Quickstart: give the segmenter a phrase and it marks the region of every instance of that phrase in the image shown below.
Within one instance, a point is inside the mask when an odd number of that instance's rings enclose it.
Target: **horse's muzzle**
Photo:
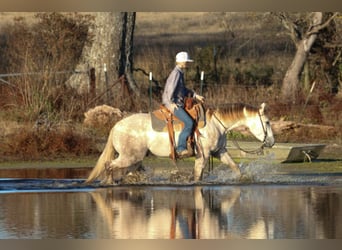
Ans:
[[[266,139],[264,143],[264,146],[270,148],[272,148],[274,146],[275,142],[275,141],[273,137],[270,137],[266,138]]]

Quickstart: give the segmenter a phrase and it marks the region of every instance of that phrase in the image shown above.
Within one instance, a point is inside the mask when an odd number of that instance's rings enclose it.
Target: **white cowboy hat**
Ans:
[[[193,62],[193,60],[191,60],[187,52],[179,52],[176,56],[176,62]]]

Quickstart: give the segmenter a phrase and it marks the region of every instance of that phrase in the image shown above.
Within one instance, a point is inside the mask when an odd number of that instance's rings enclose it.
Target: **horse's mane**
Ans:
[[[255,107],[248,104],[240,103],[227,103],[225,104],[221,104],[217,106],[209,107],[208,106],[207,118],[210,119],[213,114],[214,113],[218,115],[223,118],[238,119],[243,119],[244,117],[244,113],[243,111],[246,107],[246,111],[250,113],[257,113],[259,109]]]

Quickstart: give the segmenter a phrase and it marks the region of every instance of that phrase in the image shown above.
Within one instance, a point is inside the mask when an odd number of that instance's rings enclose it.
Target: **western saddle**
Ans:
[[[180,120],[173,114],[162,104],[159,109],[156,110],[151,113],[152,126],[154,130],[161,132],[163,131],[167,131],[169,136],[170,146],[170,158],[175,161],[179,157],[176,152],[175,131],[180,131],[184,128],[184,123]],[[189,156],[194,155],[196,143],[195,136],[195,132],[197,137],[200,136],[199,128],[205,127],[205,110],[202,104],[199,103],[195,104],[192,98],[186,98],[185,103],[185,111],[191,116],[194,121],[193,131],[187,140],[187,148],[189,152]],[[197,147],[197,152],[201,149]]]

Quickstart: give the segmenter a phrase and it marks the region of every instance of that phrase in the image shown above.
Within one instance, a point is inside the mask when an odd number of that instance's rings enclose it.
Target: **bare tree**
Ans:
[[[133,38],[136,14],[135,12],[98,12],[94,14],[94,19],[93,24],[89,29],[88,33],[91,38],[92,42],[89,46],[84,47],[80,61],[76,68],[76,71],[88,71],[92,68],[95,68],[96,78],[96,86],[104,90],[106,87],[104,83],[106,82],[104,69],[106,71],[108,84],[113,84],[120,76],[125,75],[130,87],[135,93],[139,95],[139,91],[132,75],[133,61]],[[69,80],[69,84],[75,87],[87,90],[89,81],[87,75],[81,74],[73,74]]]
[[[281,92],[281,98],[283,102],[294,103],[297,101],[299,86],[300,76],[310,51],[319,33],[330,24],[330,23],[338,13],[334,13],[334,14],[327,18],[327,14],[322,12],[315,12],[307,14],[306,17],[308,21],[305,20],[305,18],[296,16],[292,17],[287,12],[283,12],[279,13],[274,13],[281,21],[283,25],[287,30],[291,38],[295,44],[297,49],[293,60],[287,71],[283,80]]]

